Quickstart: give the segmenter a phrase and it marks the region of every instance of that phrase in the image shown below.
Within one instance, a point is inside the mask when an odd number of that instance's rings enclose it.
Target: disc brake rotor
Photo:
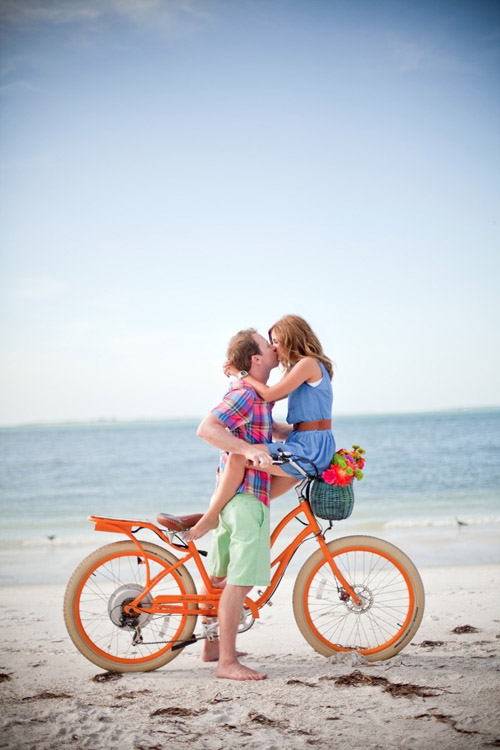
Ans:
[[[344,601],[345,607],[353,612],[360,613],[367,611],[372,607],[374,600],[373,594],[370,589],[363,585],[359,584],[353,586],[354,591],[360,599],[360,603],[356,604],[350,597]]]
[[[108,613],[111,620],[117,627],[134,630],[147,624],[153,616],[148,613],[138,613],[134,612],[129,614],[125,612],[124,607],[134,601],[141,593],[144,589],[141,585],[132,583],[125,584],[116,589],[110,597],[108,603]],[[150,607],[153,599],[149,593],[141,599],[139,606],[143,606]]]

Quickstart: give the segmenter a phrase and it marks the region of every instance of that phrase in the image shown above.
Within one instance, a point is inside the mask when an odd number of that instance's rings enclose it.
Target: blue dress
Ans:
[[[322,374],[322,379],[318,386],[312,386],[305,382],[288,395],[288,406],[287,423],[291,424],[321,420],[331,419],[333,398],[332,387],[328,372],[322,363],[318,361]],[[319,430],[301,431],[293,430],[284,442],[274,442],[269,445],[270,452],[276,452],[278,447],[297,456],[301,456],[314,462],[320,473],[329,467],[336,449],[334,437],[330,430]],[[289,464],[285,464],[280,467],[288,474],[294,477],[302,478],[301,474]],[[300,464],[308,473],[312,473],[312,466],[305,462]]]

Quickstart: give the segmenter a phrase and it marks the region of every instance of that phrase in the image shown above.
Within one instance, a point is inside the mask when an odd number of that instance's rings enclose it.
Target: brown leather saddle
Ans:
[[[191,528],[202,518],[203,514],[193,514],[181,516],[176,516],[164,513],[159,513],[157,516],[157,522],[171,531],[185,531]]]

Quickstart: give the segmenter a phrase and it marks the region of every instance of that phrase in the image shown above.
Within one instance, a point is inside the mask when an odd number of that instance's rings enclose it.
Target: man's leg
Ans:
[[[214,533],[209,560],[209,571],[211,576],[220,577],[227,573],[230,583],[226,583],[219,602],[219,662],[216,673],[218,677],[239,680],[256,680],[265,679],[266,675],[247,668],[238,661],[238,656],[243,655],[236,652],[236,637],[245,598],[254,585],[267,585],[269,581],[270,554],[269,547],[269,510],[255,497],[242,493],[228,503],[221,513],[218,526]],[[211,661],[215,655],[215,649],[211,654]]]
[[[219,653],[219,659],[216,673],[216,677],[237,680],[262,680],[268,676],[264,673],[258,672],[247,667],[239,662],[236,650],[236,637],[245,598],[253,586],[242,586],[227,584],[221,596],[219,607],[219,630],[220,634]]]
[[[209,662],[219,661],[219,637],[215,636],[212,641],[205,639],[203,644],[202,657],[202,661]],[[226,584],[226,577],[220,577],[210,576],[213,587],[223,589]],[[204,617],[202,621],[208,623],[213,622],[215,618]],[[246,651],[237,651],[236,653],[237,657],[248,655]],[[201,594],[208,594],[206,587],[202,584],[200,591]],[[207,608],[202,605],[201,604],[200,609]]]

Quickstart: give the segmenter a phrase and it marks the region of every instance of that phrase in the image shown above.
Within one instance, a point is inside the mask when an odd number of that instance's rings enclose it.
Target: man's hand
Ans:
[[[272,459],[270,454],[266,447],[261,445],[247,444],[247,445],[244,451],[244,455],[247,460],[253,463],[255,467],[264,470],[272,465]]]
[[[257,468],[264,470],[271,465],[272,461],[270,454],[265,445],[257,445],[248,443],[233,435],[226,427],[226,425],[213,414],[209,413],[200,424],[196,434],[210,444],[224,451],[236,453],[243,456]]]

